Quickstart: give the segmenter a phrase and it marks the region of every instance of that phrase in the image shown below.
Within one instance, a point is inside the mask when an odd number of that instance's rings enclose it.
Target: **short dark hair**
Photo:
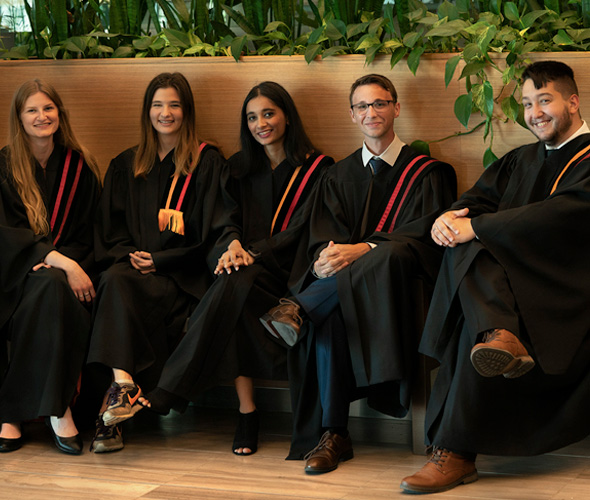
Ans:
[[[386,77],[382,75],[378,74],[368,74],[357,79],[352,85],[350,91],[349,97],[350,105],[353,106],[352,98],[354,93],[358,87],[366,85],[375,84],[380,86],[384,89],[390,93],[395,103],[397,102],[397,92],[392,82]]]
[[[548,82],[555,82],[557,90],[561,93],[564,98],[569,98],[572,94],[579,95],[578,88],[574,78],[574,72],[567,64],[557,61],[550,60],[548,61],[541,61],[533,63],[526,67],[523,73],[522,78],[523,84],[528,78],[532,80],[536,89],[539,89],[547,85]]]
[[[245,99],[241,111],[240,140],[242,153],[246,158],[247,170],[239,174],[244,175],[262,167],[268,161],[262,145],[256,141],[249,130],[247,118],[247,104],[256,97],[263,96],[269,99],[284,112],[287,124],[285,132],[284,148],[287,159],[292,165],[301,165],[305,160],[308,154],[312,153],[315,149],[305,131],[300,117],[294,102],[287,90],[278,83],[270,81],[265,81],[251,88]]]

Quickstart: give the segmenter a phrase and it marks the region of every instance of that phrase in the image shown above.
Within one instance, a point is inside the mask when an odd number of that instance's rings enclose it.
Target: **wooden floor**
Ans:
[[[79,499],[83,500],[182,499],[267,500],[318,499],[374,500],[411,497],[399,491],[400,480],[423,465],[425,458],[411,454],[409,446],[355,441],[355,458],[342,464],[335,472],[318,476],[306,476],[303,471],[303,461],[284,461],[288,449],[290,424],[285,414],[263,413],[260,452],[250,457],[237,457],[230,452],[235,416],[226,410],[206,410],[190,408],[184,415],[175,414],[164,418],[152,417],[146,412],[138,413],[136,421],[125,423],[125,449],[111,454],[95,454],[87,452],[91,431],[84,432],[86,450],[82,456],[66,456],[55,449],[42,423],[28,424],[26,445],[17,452],[0,455],[0,498],[4,500]],[[463,499],[590,500],[590,438],[582,442],[555,453],[533,458],[512,458],[482,457],[478,459],[479,481],[432,497],[443,499]]]

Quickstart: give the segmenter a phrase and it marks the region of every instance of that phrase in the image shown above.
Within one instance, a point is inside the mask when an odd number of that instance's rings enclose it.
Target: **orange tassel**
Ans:
[[[160,209],[158,217],[159,227],[160,231],[162,232],[167,229],[173,232],[181,235],[185,235],[185,230],[183,218],[183,212],[171,209]]]

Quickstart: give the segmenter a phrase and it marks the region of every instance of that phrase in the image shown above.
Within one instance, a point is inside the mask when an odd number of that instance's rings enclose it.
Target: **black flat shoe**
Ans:
[[[21,448],[23,444],[23,440],[22,436],[18,438],[0,438],[0,453],[10,452],[15,451]]]
[[[252,412],[247,414],[239,413],[239,419],[234,438],[232,449],[233,453],[240,456],[245,456],[253,454],[257,451],[259,427],[259,414],[256,409]],[[239,453],[234,450],[239,448],[249,448],[251,451],[247,453]]]
[[[81,438],[79,434],[71,437],[61,437],[56,434],[51,424],[50,418],[48,416],[45,420],[46,424],[49,428],[56,446],[60,451],[67,454],[78,455],[82,454],[83,447],[83,443]]]

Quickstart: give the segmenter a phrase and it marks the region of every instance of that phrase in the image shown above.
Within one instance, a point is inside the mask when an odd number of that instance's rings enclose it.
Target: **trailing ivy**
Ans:
[[[238,62],[243,55],[303,55],[307,62],[344,54],[363,54],[368,65],[379,55],[389,57],[391,68],[403,61],[414,75],[418,71],[422,55],[430,53],[457,53],[446,62],[444,80],[447,87],[455,77],[465,82],[465,93],[457,98],[454,108],[457,119],[465,129],[450,136],[469,134],[481,129],[488,145],[483,159],[485,166],[493,161],[493,123],[497,120],[522,122],[522,111],[517,100],[519,89],[518,82],[532,52],[586,51],[590,45],[590,0],[457,0],[453,3],[443,0],[433,12],[419,0],[396,0],[394,5],[377,0],[191,0],[24,0],[32,32],[18,35],[19,45],[10,49],[0,48],[0,56],[6,59],[51,58],[232,56]],[[499,88],[493,88],[491,77],[495,72],[503,83]],[[419,140],[415,145],[427,152],[429,143]],[[481,116],[477,123],[471,123],[476,115]]]

